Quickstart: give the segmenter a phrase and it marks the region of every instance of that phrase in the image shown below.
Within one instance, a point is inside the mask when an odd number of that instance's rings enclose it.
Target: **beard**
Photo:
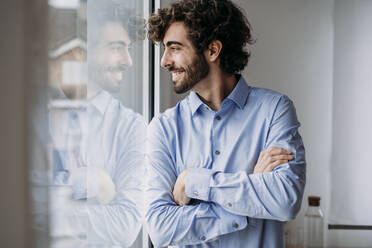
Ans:
[[[188,65],[184,68],[180,67],[181,68],[170,67],[169,70],[170,72],[175,71],[181,71],[184,73],[184,77],[181,81],[177,83],[178,82],[173,81],[175,93],[180,94],[184,93],[191,89],[192,88],[209,74],[209,65],[206,60],[204,56],[204,54],[199,54],[199,52],[194,60]]]
[[[124,81],[124,72],[127,68],[127,67],[123,65],[107,66],[98,65],[94,65],[88,73],[91,78],[93,82],[95,82],[98,87],[110,93],[116,93],[120,91],[121,85]]]

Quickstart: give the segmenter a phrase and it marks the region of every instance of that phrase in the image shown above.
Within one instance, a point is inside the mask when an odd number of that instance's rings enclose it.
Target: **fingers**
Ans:
[[[288,162],[288,160],[278,160],[274,161],[273,163],[271,163],[265,168],[263,172],[270,172],[274,170],[274,169],[280,165],[281,165]]]
[[[292,155],[275,155],[277,156],[272,156],[271,158],[271,162],[273,162],[279,160],[293,160],[294,158],[294,156]]]
[[[185,195],[182,196],[182,195],[177,194],[173,193],[173,197],[175,202],[178,206],[182,206],[186,205],[190,202],[191,198],[190,198]]]
[[[279,147],[271,147],[261,152],[258,160],[260,163],[260,161],[273,162],[274,160],[283,159],[292,160],[293,158],[293,156],[290,150],[286,150]]]
[[[289,155],[293,153],[289,150],[284,149],[280,147],[271,147],[263,151],[265,154],[276,155]]]
[[[186,195],[185,190],[185,184],[187,176],[191,168],[185,170],[178,176],[176,181],[172,192],[173,198],[176,204],[180,206],[182,206],[188,204],[191,199]]]
[[[259,164],[262,166],[266,165],[266,166],[270,163],[272,163],[278,160],[289,160],[289,161],[294,159],[294,157],[292,154],[288,154],[288,152],[287,150],[283,150],[277,155],[273,155],[271,152],[274,150],[269,151],[265,150],[267,151],[263,153],[262,152],[258,160],[258,164]],[[275,150],[274,154],[277,154],[277,151]],[[282,152],[285,151],[284,153]]]
[[[294,159],[294,157],[291,151],[289,150],[284,149],[280,147],[271,147],[265,150],[264,150],[260,153],[258,161],[254,169],[254,173],[257,173],[270,172],[278,166]]]

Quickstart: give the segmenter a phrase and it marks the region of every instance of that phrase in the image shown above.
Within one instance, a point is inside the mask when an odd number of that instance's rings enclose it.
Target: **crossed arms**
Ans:
[[[290,157],[273,157],[278,155],[271,154],[271,158],[278,163],[284,163],[279,166],[270,162],[262,162],[259,158],[253,175],[243,171],[232,173],[202,168],[194,168],[178,175],[176,171],[174,159],[170,153],[171,142],[167,142],[160,121],[156,120],[150,124],[149,135],[149,162],[147,170],[146,208],[145,215],[150,236],[156,246],[179,245],[192,245],[215,239],[219,236],[243,229],[247,226],[247,217],[279,220],[283,221],[293,219],[299,210],[305,183],[305,160],[304,149],[301,138],[297,131],[299,126],[292,102],[287,97],[282,97],[276,107],[267,136],[265,148],[278,147],[288,150],[293,154],[294,159],[288,162],[279,160],[290,160]],[[195,199],[191,205],[182,205],[187,202],[189,198]],[[286,155],[283,149],[278,156]]]

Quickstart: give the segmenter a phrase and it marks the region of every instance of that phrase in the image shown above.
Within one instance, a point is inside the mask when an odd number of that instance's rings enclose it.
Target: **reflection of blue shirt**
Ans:
[[[145,123],[142,117],[131,110],[124,107],[119,101],[112,97],[109,93],[102,91],[89,102],[88,107],[88,116],[87,125],[89,132],[86,142],[86,162],[88,167],[100,168],[109,174],[115,186],[116,194],[114,198],[108,205],[92,204],[87,205],[87,210],[89,221],[89,228],[91,228],[93,235],[88,233],[88,242],[109,245],[119,245],[123,247],[128,247],[136,238],[141,227],[142,219],[143,192],[142,190],[144,170],[144,157],[146,133],[146,128]]]
[[[299,125],[293,104],[286,96],[269,90],[247,86],[242,76],[233,91],[222,103],[220,110],[215,112],[202,102],[194,91],[189,96],[174,107],[153,119],[149,127],[149,161],[146,191],[146,215],[150,236],[156,246],[176,245],[182,247],[284,247],[283,221],[293,219],[299,210],[305,183],[305,155],[303,143],[298,131]],[[296,159],[278,167],[274,171],[261,174],[252,174],[260,152],[272,146],[278,146],[292,151]],[[188,175],[186,185],[186,194],[192,199],[191,204],[181,207],[176,205],[172,196],[172,189],[179,174],[187,168],[193,168]]]
[[[70,201],[71,207],[62,206],[63,214],[52,209],[50,214],[58,214],[65,220],[70,222],[64,225],[62,233],[66,230],[65,226],[69,226],[78,235],[83,237],[82,241],[90,247],[129,247],[135,240],[142,225],[143,197],[143,183],[145,151],[146,127],[143,117],[126,108],[106,91],[102,91],[87,102],[86,118],[80,118],[78,127],[82,129],[82,139],[78,161],[94,174],[94,168],[102,169],[111,179],[115,186],[115,196],[112,201],[105,205],[95,201]],[[96,186],[102,178],[98,175],[93,176],[89,172],[84,179],[84,175],[73,188],[86,197],[87,188],[89,197],[89,185]],[[60,198],[57,191],[55,195],[50,197],[53,202],[55,197]],[[62,228],[58,226],[61,222],[55,222],[56,228]]]

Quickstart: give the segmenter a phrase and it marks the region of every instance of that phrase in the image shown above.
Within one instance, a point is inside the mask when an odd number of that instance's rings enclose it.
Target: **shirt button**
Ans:
[[[194,194],[196,196],[198,196],[199,195],[197,191],[195,191]]]
[[[239,226],[239,224],[235,223],[233,223],[233,227],[236,228],[240,227]]]
[[[205,235],[204,237],[203,235],[200,239],[203,241],[207,240],[206,239]]]
[[[232,205],[230,202],[228,203],[227,204],[228,207],[232,207]]]
[[[217,120],[221,120],[221,118],[219,115],[217,116],[216,117]]]
[[[219,155],[220,153],[219,149],[218,151],[217,149],[215,152],[216,155]]]

